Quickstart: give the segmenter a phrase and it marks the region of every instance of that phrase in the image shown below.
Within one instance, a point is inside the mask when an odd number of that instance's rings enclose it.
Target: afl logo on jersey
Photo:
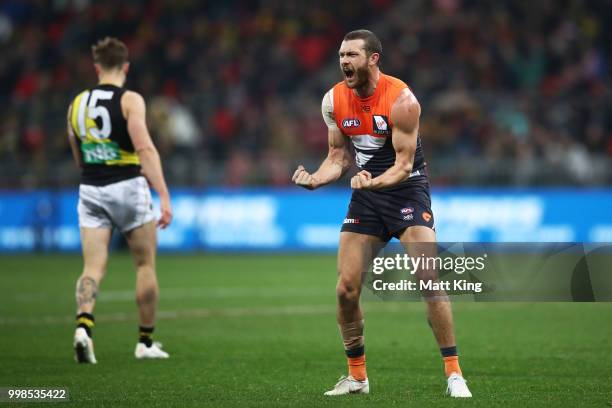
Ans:
[[[359,127],[361,124],[360,120],[356,118],[352,118],[348,119],[345,119],[342,121],[342,125],[344,128],[348,128]]]

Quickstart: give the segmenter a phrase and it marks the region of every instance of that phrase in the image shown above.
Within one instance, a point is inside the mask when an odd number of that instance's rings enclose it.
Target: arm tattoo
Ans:
[[[97,296],[98,290],[98,286],[95,280],[91,277],[84,276],[80,278],[77,283],[76,295],[76,299],[78,307],[93,303]]]

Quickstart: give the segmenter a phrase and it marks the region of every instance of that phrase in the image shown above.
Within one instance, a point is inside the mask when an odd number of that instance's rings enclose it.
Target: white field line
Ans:
[[[160,290],[160,298],[165,300],[204,299],[242,298],[240,297],[259,298],[263,297],[270,298],[276,298],[290,296],[304,296],[323,295],[327,294],[334,298],[334,286],[327,289],[322,289],[317,287],[273,288],[233,287],[193,288],[162,288]],[[98,296],[98,301],[105,302],[133,302],[135,299],[135,290],[106,290],[102,287]],[[11,296],[7,296],[7,300],[19,303],[27,303],[45,301],[51,301],[57,298],[57,294],[47,294],[46,293],[21,293]],[[72,299],[75,296],[71,293],[66,295]]]
[[[207,308],[176,310],[159,310],[156,315],[158,319],[170,320],[174,319],[189,318],[232,317],[246,317],[251,316],[255,317],[297,315],[311,315],[328,314],[333,315],[335,310],[334,306],[326,305],[301,305],[297,306],[274,306],[239,308]],[[27,317],[23,318],[0,317],[0,326],[31,326],[43,324],[52,325],[60,325],[74,323],[74,316],[56,316]],[[96,314],[96,322],[131,322],[137,320],[137,313],[135,311],[131,313],[120,312],[116,313]]]
[[[297,305],[295,306],[272,306],[229,308],[204,308],[177,310],[157,310],[157,319],[168,320],[191,318],[232,317],[257,317],[278,316],[335,315],[335,305]],[[62,325],[74,323],[74,316],[62,315],[55,315],[51,316],[29,317],[17,318],[0,316],[0,326],[34,326],[43,324],[48,325]],[[137,311],[131,313],[123,312],[100,314],[96,314],[96,322],[133,322],[137,320]],[[406,311],[406,304],[400,303],[378,303],[368,305],[368,310],[382,310],[391,312]]]

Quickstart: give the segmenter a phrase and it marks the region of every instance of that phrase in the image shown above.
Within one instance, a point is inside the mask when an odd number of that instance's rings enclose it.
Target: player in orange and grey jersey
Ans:
[[[353,145],[357,166],[362,170],[351,179],[352,197],[341,232],[338,256],[337,316],[347,358],[349,375],[342,378],[326,395],[370,393],[365,363],[364,322],[359,300],[363,274],[378,249],[393,237],[397,237],[412,256],[436,255],[434,221],[430,200],[429,183],[419,135],[420,106],[415,96],[403,81],[381,73],[378,65],[382,50],[381,43],[371,31],[359,30],[346,34],[339,50],[340,67],[344,75],[344,80],[335,85],[323,98],[322,113],[328,128],[329,151],[327,157],[316,172],[310,174],[300,165],[294,174],[293,181],[306,189],[314,189],[337,180],[350,168],[352,159],[349,145]],[[422,291],[427,307],[427,316],[443,358],[447,380],[447,393],[453,397],[472,397],[459,366],[450,302],[445,291]],[[438,279],[436,271],[422,268],[416,272],[420,281],[434,281]]]
[[[116,39],[107,37],[92,47],[95,68],[99,81],[96,87],[82,91],[74,98],[68,110],[68,135],[74,158],[81,171],[78,211],[84,266],[76,285],[77,323],[74,339],[75,359],[81,363],[96,363],[92,338],[94,322],[93,312],[100,283],[106,272],[109,244],[113,228],[117,228],[126,238],[136,266],[136,298],[140,317],[139,338],[135,351],[136,358],[169,358],[159,343],[152,342],[159,291],[155,268],[156,246],[156,225],[166,229],[172,218],[170,197],[163,175],[160,158],[148,132],[145,119],[145,103],[141,95],[123,88],[129,67],[127,46]],[[161,204],[161,218],[155,221],[149,184],[157,191]]]

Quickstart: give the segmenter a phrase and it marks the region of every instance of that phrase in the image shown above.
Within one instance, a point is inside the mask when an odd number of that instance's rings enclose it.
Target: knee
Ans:
[[[155,247],[148,242],[146,243],[142,243],[136,244],[132,243],[130,247],[135,266],[138,268],[149,267],[153,268],[155,261]]]
[[[139,274],[144,273],[154,273],[155,270],[153,261],[147,258],[139,258],[134,260],[134,262],[136,269]]]
[[[346,304],[357,303],[359,300],[360,292],[360,288],[356,285],[350,282],[340,279],[337,284],[336,289],[336,294],[338,301],[342,304]]]
[[[154,257],[152,251],[143,250],[141,251],[133,251],[133,255],[135,266],[140,269],[154,269]]]
[[[420,281],[427,282],[432,281],[434,282],[438,280],[438,274],[436,270],[434,269],[419,269],[416,274],[418,280]]]

